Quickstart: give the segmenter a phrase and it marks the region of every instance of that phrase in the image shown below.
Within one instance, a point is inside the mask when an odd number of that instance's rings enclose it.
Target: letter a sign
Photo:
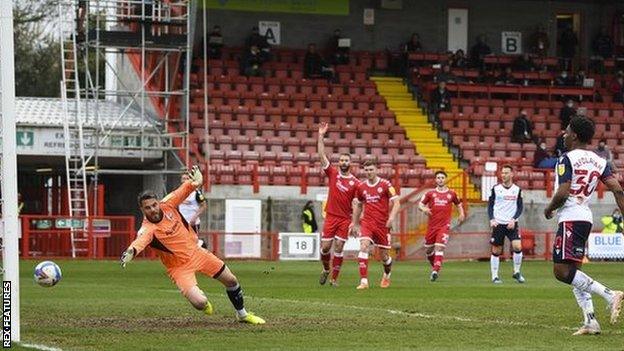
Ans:
[[[272,21],[259,21],[259,33],[267,37],[267,42],[272,45],[280,45],[281,43],[280,26],[280,22]]]
[[[502,32],[501,36],[502,40],[501,46],[502,50],[501,51],[505,54],[522,54],[522,32]]]

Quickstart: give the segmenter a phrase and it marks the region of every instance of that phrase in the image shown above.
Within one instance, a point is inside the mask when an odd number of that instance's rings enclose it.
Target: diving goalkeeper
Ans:
[[[155,249],[167,270],[167,274],[177,286],[181,292],[194,307],[208,315],[213,314],[213,307],[202,290],[197,285],[195,273],[200,272],[217,280],[225,286],[227,294],[236,311],[237,319],[241,322],[252,324],[264,324],[265,320],[245,310],[244,306],[242,289],[237,279],[223,261],[218,258],[210,252],[197,246],[197,236],[178,211],[179,204],[191,194],[203,181],[201,173],[196,165],[189,173],[190,179],[186,181],[177,189],[159,201],[153,191],[144,191],[138,197],[138,204],[144,216],[141,228],[138,232],[137,237],[121,255],[122,268],[148,245]]]

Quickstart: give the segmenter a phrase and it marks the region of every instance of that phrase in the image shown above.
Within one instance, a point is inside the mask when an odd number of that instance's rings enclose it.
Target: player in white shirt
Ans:
[[[610,323],[615,324],[618,320],[624,296],[623,292],[609,289],[580,270],[587,240],[591,230],[593,215],[588,205],[600,179],[614,195],[618,207],[624,212],[624,191],[613,175],[607,161],[587,149],[595,132],[594,122],[587,117],[574,116],[564,133],[564,144],[569,151],[560,158],[556,167],[558,189],[543,213],[548,220],[553,217],[556,210],[558,210],[558,230],[555,238],[553,251],[554,273],[559,281],[572,285],[577,302],[583,311],[584,321],[583,326],[572,335],[600,334],[601,329],[594,313],[592,294],[596,294],[604,298],[610,311]]]
[[[492,235],[490,240],[491,246],[491,257],[490,261],[492,282],[496,284],[503,283],[498,274],[500,258],[499,257],[503,252],[503,248],[505,237],[509,239],[512,245],[513,253],[513,273],[512,277],[519,283],[524,283],[525,279],[520,272],[523,257],[521,239],[518,228],[518,220],[522,213],[523,209],[523,204],[521,190],[517,185],[513,183],[513,170],[511,165],[504,165],[501,170],[501,177],[502,183],[495,185],[492,189],[488,205],[488,213],[492,230]]]
[[[199,234],[200,222],[199,216],[207,207],[207,202],[200,188],[193,192],[179,205],[178,210],[187,223],[192,227],[196,234]],[[186,173],[181,174],[181,183],[183,183],[190,179],[189,175]],[[199,238],[198,242],[198,246],[205,248],[207,247],[203,240]]]

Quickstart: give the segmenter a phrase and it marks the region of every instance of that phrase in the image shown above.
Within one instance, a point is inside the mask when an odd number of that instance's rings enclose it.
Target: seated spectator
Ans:
[[[420,41],[420,37],[418,33],[412,33],[410,40],[404,44],[403,49],[403,51],[407,53],[418,52],[422,50],[422,46]]]
[[[570,78],[567,71],[562,71],[559,76],[557,76],[554,80],[554,85],[557,86],[569,86],[573,85],[573,81]]]
[[[246,48],[251,48],[252,46],[256,46],[263,61],[270,61],[271,57],[271,48],[265,35],[261,35],[257,26],[253,26],[252,29],[252,33],[247,39],[245,45]]]
[[[591,57],[591,62],[593,67],[596,72],[604,73],[604,60],[613,57],[614,49],[614,44],[612,39],[607,33],[607,29],[604,27],[602,27],[598,35],[594,39],[592,45],[594,56]]]
[[[341,35],[341,29],[336,29],[333,34],[328,43],[327,49],[327,53],[331,56],[331,62],[336,65],[345,65],[349,63],[350,59],[350,47],[340,45],[340,39],[343,39]]]
[[[562,130],[567,128],[571,119],[577,112],[577,111],[574,105],[574,100],[568,98],[565,104],[561,109],[559,115]]]
[[[554,169],[557,163],[558,158],[550,154],[544,141],[542,141],[536,146],[538,146],[534,154],[534,158],[533,167],[543,169]]]
[[[241,74],[248,77],[253,76],[264,76],[264,72],[262,71],[261,66],[264,61],[260,53],[259,49],[256,45],[252,45],[241,59],[240,65],[241,67]]]
[[[606,143],[606,139],[601,139],[598,146],[594,152],[599,156],[607,161],[607,162],[612,168],[613,156],[613,155]]]
[[[221,28],[219,25],[215,25],[212,32],[208,36],[207,45],[208,57],[211,59],[220,59],[222,54],[223,42],[223,38],[221,32]]]
[[[584,81],[587,77],[585,71],[583,70],[579,70],[576,75],[575,78],[575,84],[573,85],[581,87],[584,85]]]
[[[624,102],[624,76],[620,74],[619,73],[617,77],[610,86],[610,90],[613,95],[613,102]]]
[[[476,44],[471,48],[470,53],[470,59],[473,67],[480,69],[484,68],[484,57],[491,54],[491,50],[489,46],[485,42],[485,36],[482,35],[478,36]]]
[[[446,64],[442,66],[442,70],[435,75],[434,78],[434,82],[439,82],[443,81],[448,83],[452,83],[456,82],[456,78],[454,74],[450,71],[450,66]]]
[[[450,64],[453,68],[467,68],[468,64],[464,51],[462,49],[458,49],[453,56],[451,61]]]
[[[315,44],[309,44],[304,60],[304,78],[310,79],[319,78],[325,78],[330,80],[333,78],[334,74],[333,68],[329,65],[327,63],[319,53],[317,52]]]
[[[511,139],[512,142],[524,143],[533,141],[533,137],[532,133],[533,129],[532,123],[528,119],[526,110],[522,110],[519,115],[514,119],[512,132]]]
[[[450,94],[446,88],[446,82],[441,80],[438,84],[438,88],[433,91],[431,95],[431,112],[437,116],[440,111],[451,111],[451,99]]]
[[[512,85],[517,84],[517,82],[513,75],[511,67],[507,66],[509,67],[506,67],[504,72],[499,75],[496,79],[496,85]]]
[[[522,72],[529,71],[534,71],[536,68],[536,66],[532,59],[528,53],[524,53],[524,54],[517,58],[514,63],[513,66],[514,70]]]
[[[548,56],[549,44],[549,40],[548,35],[545,30],[543,25],[539,25],[536,29],[534,33],[530,36],[529,41],[530,49],[531,53],[541,58]]]

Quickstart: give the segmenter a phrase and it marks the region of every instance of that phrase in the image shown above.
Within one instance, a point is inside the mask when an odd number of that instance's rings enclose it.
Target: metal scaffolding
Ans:
[[[112,173],[123,174],[174,174],[189,163],[189,137],[190,71],[192,52],[194,3],[189,0],[59,0],[58,12],[62,70],[61,95],[63,100],[65,117],[64,129],[67,189],[70,216],[89,216],[90,209],[98,214],[97,202],[89,203],[89,191],[97,192],[98,174]],[[102,149],[130,145],[140,151],[140,157],[143,162],[147,151],[162,151],[162,157],[148,169],[106,169],[100,154]],[[122,103],[124,107],[113,123],[101,123],[100,105],[104,99]],[[130,109],[141,114],[141,127],[130,130],[123,126],[124,117]],[[87,248],[79,242],[87,239],[72,236],[72,252],[74,257]]]

